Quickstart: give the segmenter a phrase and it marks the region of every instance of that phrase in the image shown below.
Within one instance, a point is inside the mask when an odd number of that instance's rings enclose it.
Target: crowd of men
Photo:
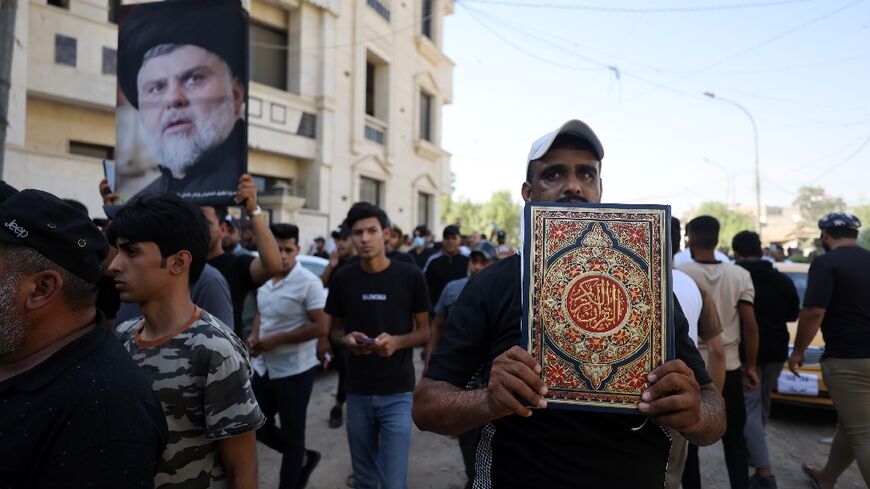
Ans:
[[[0,488],[94,487],[249,488],[258,486],[257,441],[281,453],[280,488],[304,488],[323,455],[305,444],[306,413],[318,370],[326,366],[339,370],[339,385],[328,425],[346,428],[353,472],[347,484],[362,489],[407,488],[412,427],[458,437],[470,487],[701,487],[698,448],[722,439],[731,488],[777,487],[765,437],[772,390],[785,362],[794,370],[820,327],[827,343],[822,367],[840,422],[826,466],[802,466],[813,487],[829,489],[854,459],[866,482],[870,479],[870,252],[857,246],[858,219],[849,214],[829,214],[818,221],[825,252],[811,264],[803,309],[793,282],[766,261],[758,234],[746,230],[732,237],[733,264],[716,255],[720,223],[708,215],[687,222],[688,251],[680,251],[680,222],[673,222],[675,357],[650,371],[638,410],[641,416],[547,408],[540,367],[520,345],[522,255],[508,246],[503,232],[492,242],[473,232],[464,242],[457,226],[446,226],[437,250],[426,227],[416,227],[408,244],[382,208],[363,202],[354,204],[332,236],[334,250],[326,255],[326,240],[317,241],[312,252],[329,258],[320,277],[300,265],[300,229],[292,224],[268,222],[268,214],[259,208],[254,181],[246,174],[239,180],[235,201],[246,217],[240,222],[224,207],[198,206],[171,194],[143,194],[118,207],[106,181],[99,185],[110,219],[94,223],[80,205],[38,190],[0,186],[0,454]],[[602,199],[603,144],[584,122],[572,120],[534,142],[526,162],[522,193],[524,201],[600,203]],[[799,317],[798,334],[789,358],[786,323]],[[419,383],[414,367],[414,349],[420,347],[426,367]]]

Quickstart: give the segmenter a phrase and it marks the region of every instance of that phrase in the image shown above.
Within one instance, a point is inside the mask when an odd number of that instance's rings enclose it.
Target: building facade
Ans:
[[[452,101],[452,62],[442,52],[443,19],[453,11],[453,0],[244,0],[251,17],[250,79],[247,108],[249,129],[248,169],[259,185],[261,205],[272,213],[273,221],[299,224],[302,244],[337,227],[353,202],[364,200],[379,204],[405,231],[420,223],[438,229],[440,195],[450,192],[449,154],[441,146],[441,108]],[[85,202],[94,217],[103,215],[97,185],[102,176],[102,159],[114,159],[117,27],[113,20],[119,4],[114,0],[24,0],[18,5],[4,179],[18,188],[38,188]]]

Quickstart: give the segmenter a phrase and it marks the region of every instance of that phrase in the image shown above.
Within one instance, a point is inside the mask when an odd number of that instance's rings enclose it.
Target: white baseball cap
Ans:
[[[557,137],[564,135],[568,135],[576,137],[587,142],[591,147],[593,155],[599,161],[603,160],[604,153],[603,146],[594,131],[585,123],[579,120],[573,119],[566,122],[556,130],[545,135],[536,140],[532,145],[527,160],[527,166],[532,162],[541,158],[547,153]]]

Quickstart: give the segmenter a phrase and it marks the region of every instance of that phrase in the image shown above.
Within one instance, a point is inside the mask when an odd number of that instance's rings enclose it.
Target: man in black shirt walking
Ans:
[[[411,433],[411,407],[415,376],[412,358],[412,348],[425,343],[429,334],[428,317],[429,306],[423,275],[415,265],[392,261],[385,254],[384,230],[388,225],[387,215],[379,207],[366,203],[357,203],[351,208],[345,221],[352,231],[352,239],[361,261],[338,269],[332,281],[325,310],[331,317],[331,337],[350,351],[347,366],[347,430],[355,481],[357,489],[403,489],[407,487],[408,457]]]
[[[768,421],[770,406],[770,394],[781,372],[788,355],[789,334],[786,323],[797,319],[800,303],[795,286],[791,279],[774,268],[772,263],[762,259],[762,249],[759,234],[749,231],[743,231],[733,236],[732,243],[736,264],[749,272],[755,289],[753,306],[759,331],[759,342],[756,369],[760,384],[757,389],[743,388],[746,417],[744,436],[755,473],[749,481],[749,488],[776,489],[776,484],[765,438],[765,427]]]
[[[810,267],[804,303],[800,315],[793,353],[789,359],[789,367],[797,375],[797,366],[803,364],[804,352],[821,327],[825,343],[825,350],[821,363],[823,376],[838,415],[839,422],[825,468],[818,468],[810,464],[804,464],[803,469],[815,486],[824,489],[833,488],[840,474],[856,460],[866,485],[870,485],[870,388],[870,271],[870,252],[858,246],[857,239],[861,221],[850,213],[831,213],[820,219],[821,241],[827,253],[815,258]]]
[[[257,205],[257,195],[256,186],[251,176],[245,173],[240,179],[235,200],[249,216],[259,253],[258,257],[245,254],[237,254],[230,252],[225,252],[221,244],[222,239],[229,231],[230,224],[226,222],[227,209],[223,207],[200,206],[209,224],[211,237],[207,263],[217,269],[224,277],[229,285],[233,309],[233,324],[229,325],[240,338],[248,337],[243,330],[242,314],[247,293],[254,291],[268,280],[281,272],[281,260],[276,240],[269,229],[268,214]]]
[[[433,255],[423,269],[427,282],[430,303],[434,306],[437,302],[445,286],[451,281],[466,277],[468,273],[469,258],[460,254],[460,247],[461,241],[459,228],[453,225],[449,225],[444,228],[442,241],[443,245],[442,250],[437,254]]]
[[[645,423],[643,417],[567,410],[547,410],[543,397],[547,391],[535,361],[519,344],[521,315],[520,256],[515,254],[482,271],[471,279],[453,308],[429,366],[415,392],[414,418],[419,428],[452,436],[485,424],[477,452],[475,487],[560,487],[663,488],[670,441],[666,427],[679,430],[688,440],[703,446],[718,440],[724,432],[723,400],[706,373],[700,355],[688,335],[688,325],[678,306],[676,310],[676,358],[653,370],[647,378],[650,385],[638,406],[640,413],[650,417]],[[524,201],[561,202],[600,202],[602,186],[600,175],[603,147],[591,129],[581,121],[572,120],[533,143],[522,191]],[[488,384],[485,388],[465,390],[466,383],[482,367]]]

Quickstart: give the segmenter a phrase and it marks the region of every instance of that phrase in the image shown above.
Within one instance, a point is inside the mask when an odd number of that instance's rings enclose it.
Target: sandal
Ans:
[[[815,466],[811,464],[805,464],[802,464],[801,468],[803,472],[809,479],[813,489],[821,489],[821,486],[814,474]]]

